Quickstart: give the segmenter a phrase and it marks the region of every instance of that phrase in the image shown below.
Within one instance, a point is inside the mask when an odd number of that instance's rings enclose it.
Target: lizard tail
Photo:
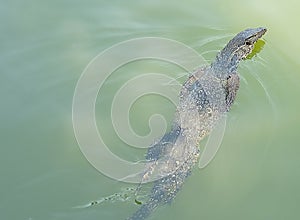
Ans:
[[[143,220],[150,216],[151,213],[157,208],[159,204],[157,203],[155,203],[149,202],[145,204],[140,207],[131,217],[126,219],[127,220]]]

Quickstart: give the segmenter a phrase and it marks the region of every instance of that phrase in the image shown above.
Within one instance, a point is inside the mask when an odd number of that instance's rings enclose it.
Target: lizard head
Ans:
[[[268,29],[261,27],[257,28],[247,29],[239,33],[232,39],[228,43],[218,54],[215,61],[212,64],[212,66],[217,73],[227,73],[220,75],[225,75],[229,73],[236,72],[237,67],[240,61],[248,56],[252,51],[257,40],[261,38],[265,33]]]
[[[259,39],[264,35],[267,30],[266,28],[260,27],[258,28],[247,29],[237,34],[228,44],[228,46],[232,48],[232,54],[234,57],[235,55],[238,60],[246,58],[252,51],[254,45],[257,41]]]

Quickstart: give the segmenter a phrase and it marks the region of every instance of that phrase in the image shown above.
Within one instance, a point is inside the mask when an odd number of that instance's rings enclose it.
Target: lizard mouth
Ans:
[[[260,27],[262,28],[257,28],[257,32],[247,39],[246,42],[247,45],[254,45],[257,41],[259,39],[266,33],[267,29],[265,28]]]

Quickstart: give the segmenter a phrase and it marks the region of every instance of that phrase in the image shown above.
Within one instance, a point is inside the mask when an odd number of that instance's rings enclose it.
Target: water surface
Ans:
[[[299,3],[275,3],[271,1],[232,2],[214,1],[187,1],[183,2],[163,1],[152,1],[147,3],[132,1],[115,1],[111,3],[104,1],[56,1],[46,2],[32,0],[28,1],[3,1],[0,8],[1,28],[0,73],[1,115],[1,158],[0,219],[50,220],[103,219],[123,219],[139,207],[133,201],[109,203],[85,209],[74,209],[74,207],[111,194],[131,185],[114,181],[101,174],[89,164],[80,151],[73,133],[72,120],[72,99],[77,80],[85,67],[97,54],[116,43],[133,38],[153,36],[170,38],[184,43],[201,53],[209,62],[234,34],[248,27],[264,26],[268,28],[263,49],[258,55],[242,63],[239,69],[242,79],[240,91],[230,114],[223,143],[216,157],[209,166],[201,170],[196,169],[174,202],[155,213],[151,219],[194,219],[196,215],[200,219],[294,219],[298,218],[299,190],[299,126],[300,122],[298,97],[300,80],[298,54],[299,46],[297,37],[300,33],[297,27]],[[113,94],[126,80],[147,70],[162,71],[179,76],[183,70],[160,62],[134,63],[119,70],[111,76],[103,88],[96,104],[97,123],[102,125],[99,129],[104,132],[104,138],[113,151],[121,157],[134,160],[141,157],[143,152],[130,148],[117,137],[108,117]],[[130,117],[133,128],[141,135],[149,133],[148,118],[154,113],[165,114],[167,122],[171,123],[174,106],[166,100],[149,96],[135,102]]]

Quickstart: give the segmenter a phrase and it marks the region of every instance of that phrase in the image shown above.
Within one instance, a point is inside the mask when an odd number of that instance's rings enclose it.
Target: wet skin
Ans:
[[[200,141],[209,134],[221,117],[228,112],[235,99],[239,86],[239,77],[237,71],[239,62],[250,54],[256,41],[263,36],[266,31],[266,28],[255,28],[251,29],[247,29],[237,34],[217,55],[211,65],[199,69],[189,76],[182,88],[180,94],[180,100],[176,110],[175,117],[171,131],[163,136],[160,141],[149,148],[146,157],[149,162],[141,179],[142,183],[154,173],[161,175],[163,178],[156,180],[147,201],[128,219],[131,220],[140,220],[145,219],[159,206],[171,202],[183,185],[185,180],[190,174],[192,169],[198,161],[200,153],[198,146]]]

